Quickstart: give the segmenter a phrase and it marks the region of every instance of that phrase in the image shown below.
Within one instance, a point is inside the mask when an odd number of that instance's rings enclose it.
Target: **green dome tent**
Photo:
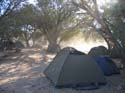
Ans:
[[[70,52],[70,54],[73,53],[71,54],[83,55],[87,55],[83,52],[79,51],[72,47],[66,47],[61,50],[64,51],[64,50],[68,52]]]
[[[104,46],[100,46],[98,47],[94,47],[89,51],[88,55],[93,56],[91,57],[101,56],[105,56],[109,55],[109,53],[107,49],[107,48],[104,47]]]
[[[60,51],[50,64],[45,70],[44,72],[47,77],[51,80],[55,87],[72,87],[82,85],[86,86],[87,85],[96,84],[100,85],[98,84],[106,84],[106,80],[103,74],[103,73],[100,68],[97,64],[91,57],[87,55],[79,54],[76,53],[76,54],[71,51],[66,51],[68,50],[64,49]]]

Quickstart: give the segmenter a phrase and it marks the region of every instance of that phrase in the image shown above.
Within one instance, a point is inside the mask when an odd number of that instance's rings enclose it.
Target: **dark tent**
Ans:
[[[5,50],[12,50],[14,48],[14,44],[13,41],[9,40],[2,40],[0,43],[0,49]]]
[[[90,50],[88,54],[89,55],[93,57],[104,55],[109,55],[108,52],[107,48],[106,48],[103,46],[98,46],[100,47],[95,47]]]
[[[98,65],[94,60],[95,59],[93,59],[87,55],[79,54],[76,53],[76,54],[71,51],[64,49],[65,50],[61,50],[50,64],[44,72],[47,77],[51,80],[55,87],[68,87],[81,86],[79,85],[86,86],[90,86],[94,84],[95,85],[106,84],[106,80],[103,74],[103,73]]]
[[[18,41],[15,42],[15,47],[18,48],[24,48],[25,47],[22,42]]]
[[[119,74],[120,73],[119,70],[115,64],[110,58],[102,56],[99,56],[94,58],[95,60],[98,64],[104,73],[104,75],[109,76],[113,74]]]
[[[15,42],[15,43],[11,40],[2,40],[0,43],[0,50],[15,50],[13,49],[20,50],[20,49],[25,47],[24,46],[20,41]]]
[[[71,54],[75,54],[80,55],[84,54],[82,55],[86,55],[86,54],[80,51],[79,51],[72,47],[66,47],[62,49],[62,51],[66,50],[64,51],[69,51],[70,53]]]

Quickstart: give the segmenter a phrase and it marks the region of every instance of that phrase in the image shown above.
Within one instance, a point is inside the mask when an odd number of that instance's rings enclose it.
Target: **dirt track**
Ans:
[[[12,52],[7,54],[7,56],[1,59],[0,64],[0,83],[1,87],[2,87],[0,91],[2,91],[2,89],[6,90],[9,89],[8,91],[9,91],[8,93],[10,93],[10,92],[10,90],[12,90],[16,91],[20,90],[21,86],[23,88],[27,87],[27,85],[33,85],[33,83],[38,81],[39,82],[40,77],[44,77],[43,73],[42,73],[43,71],[51,60],[52,60],[53,56],[53,55],[46,54],[46,52],[44,51],[39,50],[41,49],[23,49],[21,53],[12,53]],[[24,92],[19,92],[21,93],[26,93]],[[17,93],[18,93],[18,92],[14,92]]]

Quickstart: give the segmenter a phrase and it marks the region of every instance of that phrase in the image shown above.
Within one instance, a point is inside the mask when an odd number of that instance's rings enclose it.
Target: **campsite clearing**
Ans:
[[[30,48],[32,49],[23,49],[21,53],[14,53],[8,56],[3,59],[1,59],[0,72],[0,93],[125,93],[125,92],[118,90],[120,89],[119,84],[121,83],[122,79],[120,75],[116,75],[106,78],[108,82],[109,83],[105,86],[102,86],[100,89],[87,91],[83,90],[76,90],[69,88],[56,89],[51,83],[45,76],[43,73],[43,72],[50,62],[55,55],[49,54],[48,54],[44,51],[39,50],[41,49],[34,49]]]

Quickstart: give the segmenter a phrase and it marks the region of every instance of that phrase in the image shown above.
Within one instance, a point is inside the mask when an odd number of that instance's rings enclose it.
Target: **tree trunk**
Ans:
[[[60,48],[60,46],[57,42],[58,36],[55,35],[54,37],[54,35],[50,37],[52,38],[48,40],[49,42],[49,44],[47,50],[48,52],[55,53],[59,52]]]
[[[49,43],[47,50],[48,52],[52,53],[56,53],[60,50],[60,46],[57,42],[58,37],[55,36],[57,35],[53,36],[55,35],[51,36],[51,39],[48,39]]]
[[[107,30],[105,32],[108,32],[106,33],[105,33],[104,32],[103,30],[102,33],[104,33],[105,34],[105,38],[108,40],[106,41],[110,43],[109,44],[110,48],[115,47],[116,49],[117,54],[118,53],[121,58],[123,65],[124,69],[125,67],[125,60],[124,49],[123,48],[114,36],[111,32],[109,28],[104,29]]]
[[[30,47],[29,41],[27,40],[25,40],[26,44],[26,47]]]
[[[32,44],[33,42],[32,47],[35,47],[35,41],[32,37]]]
[[[23,33],[23,37],[26,45],[26,47],[30,47],[29,40],[31,39],[28,39],[27,33]]]
[[[60,48],[59,44],[58,44],[55,42],[51,43],[49,43],[47,50],[47,51],[51,53],[55,53],[59,52]]]
[[[53,53],[58,53],[56,52],[60,51],[60,45],[58,43],[59,31],[56,29],[53,30],[53,28],[51,31],[47,30],[44,30],[46,34],[46,36],[48,40],[49,44],[47,50],[48,52]]]

